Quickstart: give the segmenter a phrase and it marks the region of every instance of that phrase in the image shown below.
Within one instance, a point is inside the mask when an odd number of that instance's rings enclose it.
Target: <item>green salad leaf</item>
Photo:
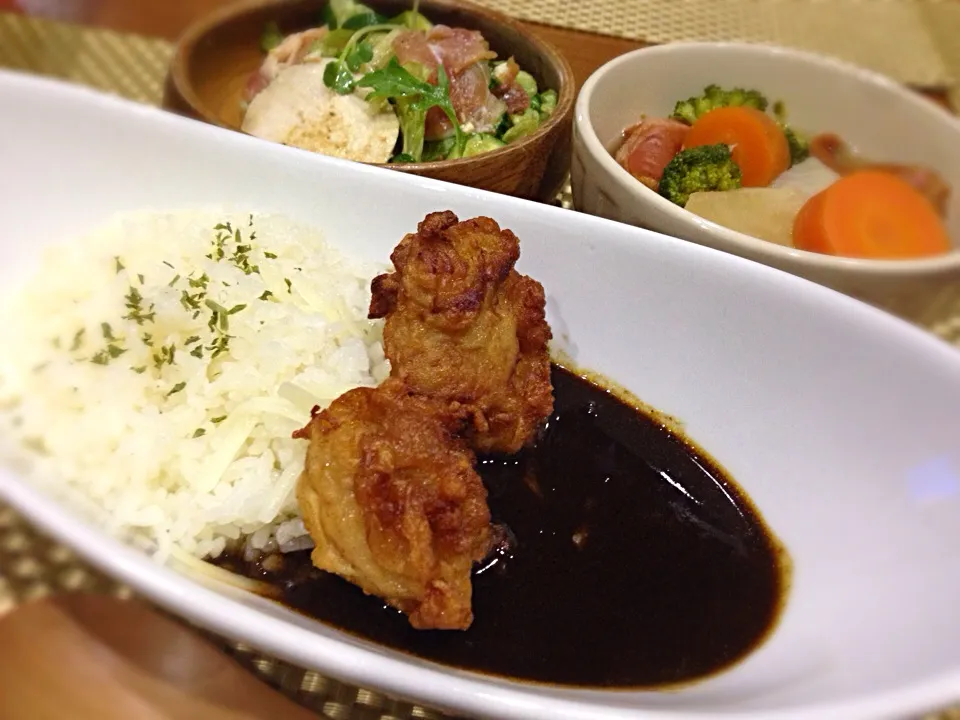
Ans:
[[[424,147],[422,160],[426,162],[438,161],[447,159],[456,144],[456,137],[450,137],[436,141],[429,141],[424,143]]]
[[[391,22],[388,18],[373,11],[363,11],[348,18],[340,27],[351,30],[356,30],[375,25],[383,25]]]
[[[543,120],[544,119],[552,115],[556,108],[558,97],[556,91],[551,89],[549,89],[538,95],[539,107],[537,108]]]
[[[322,17],[323,21],[331,30],[346,27],[346,23],[355,16],[362,16],[377,15],[373,9],[365,5],[354,0],[330,0],[323,10]]]
[[[500,138],[505,144],[534,133],[538,128],[540,123],[540,116],[539,111],[529,108],[522,113],[517,115],[511,116],[512,125]]]
[[[345,63],[338,59],[329,62],[325,67],[323,76],[324,84],[339,94],[344,95],[348,94],[354,91],[356,87],[356,82],[353,75]]]
[[[436,86],[418,78],[400,64],[394,56],[385,68],[368,73],[361,78],[356,85],[372,90],[368,99],[383,98],[393,100],[398,108],[398,114],[404,134],[404,152],[419,160],[422,155],[423,124],[427,113],[432,107],[439,107],[447,116],[454,128],[456,139],[456,146],[461,152],[463,147],[463,133],[450,97],[449,88],[449,79],[441,63],[438,67],[438,80]],[[406,124],[412,126],[419,123],[419,143],[415,137],[409,145],[418,147],[408,147]]]
[[[330,30],[321,40],[315,41],[322,53],[326,57],[337,57],[347,46],[355,31],[343,29]]]
[[[360,41],[346,56],[345,61],[346,65],[351,72],[358,72],[361,66],[366,63],[371,61],[373,57],[373,48],[367,41]]]
[[[379,25],[371,25],[356,31],[348,31],[353,33],[335,59],[327,65],[324,71],[324,84],[339,94],[344,95],[351,93],[356,89],[356,82],[353,74],[360,71],[362,65],[371,61],[374,56],[373,46],[367,41],[362,39],[386,30],[391,30],[393,26]]]
[[[283,41],[284,37],[277,23],[272,21],[266,24],[260,38],[260,47],[264,52],[268,52],[275,48]]]
[[[401,13],[389,21],[392,24],[403,26],[410,29],[428,31],[433,28],[433,23],[420,13],[413,10],[408,10]]]

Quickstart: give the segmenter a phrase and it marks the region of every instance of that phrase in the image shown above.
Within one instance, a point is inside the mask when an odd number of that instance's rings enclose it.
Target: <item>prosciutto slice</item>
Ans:
[[[428,70],[428,81],[436,85],[438,74],[437,69],[442,64],[450,82],[450,96],[459,122],[471,131],[480,132],[492,130],[499,117],[507,110],[507,104],[492,94],[489,89],[490,79],[488,61],[496,57],[480,33],[475,31],[438,25],[427,33],[411,30],[399,34],[392,43],[399,63],[418,63]],[[448,137],[453,133],[453,127],[444,113],[436,107],[428,111],[425,132],[426,140],[436,140]]]
[[[326,26],[288,35],[279,45],[270,50],[258,69],[249,76],[245,86],[244,99],[248,104],[279,75],[280,71],[290,66],[302,63],[311,53],[314,43],[324,38],[328,31]],[[317,60],[322,59],[317,52]]]

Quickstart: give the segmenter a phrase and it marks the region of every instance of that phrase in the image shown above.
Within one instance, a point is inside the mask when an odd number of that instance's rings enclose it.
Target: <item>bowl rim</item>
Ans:
[[[556,109],[534,132],[502,147],[470,157],[414,163],[362,163],[369,165],[414,173],[424,172],[442,167],[456,169],[474,164],[478,158],[489,159],[504,157],[513,151],[533,145],[565,123],[572,115],[576,98],[576,82],[570,63],[557,47],[503,13],[468,0],[422,0],[423,4],[455,8],[472,15],[484,15],[524,36],[556,71],[560,79]],[[296,0],[238,0],[207,13],[188,26],[178,39],[168,71],[168,79],[186,103],[207,123],[238,132],[243,130],[224,123],[210,111],[189,80],[190,59],[196,47],[214,29],[252,11],[270,7],[278,8]]]
[[[868,259],[834,256],[778,245],[725,227],[678,206],[642,185],[617,163],[601,142],[590,118],[594,90],[605,75],[621,67],[642,61],[654,61],[660,56],[694,52],[745,52],[759,58],[789,58],[836,73],[842,74],[860,83],[872,85],[888,92],[900,102],[907,103],[915,110],[953,128],[960,143],[960,118],[951,115],[932,102],[885,75],[837,58],[771,44],[721,41],[717,42],[679,42],[640,48],[619,56],[601,66],[585,82],[576,103],[574,118],[575,127],[585,147],[609,179],[623,190],[684,224],[696,226],[711,233],[718,241],[716,247],[754,258],[762,257],[783,267],[804,267],[811,271],[839,271],[879,277],[933,275],[949,271],[960,272],[960,245],[943,255],[909,260],[887,259]]]

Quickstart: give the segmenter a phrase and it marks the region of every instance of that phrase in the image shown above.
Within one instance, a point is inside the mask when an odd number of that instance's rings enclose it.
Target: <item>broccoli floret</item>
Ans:
[[[805,160],[809,157],[809,143],[807,139],[800,136],[793,129],[788,126],[782,126],[789,147],[791,160],[791,166],[795,165]]]
[[[791,160],[791,166],[795,165],[803,161],[809,157],[809,142],[806,138],[799,134],[788,125],[786,107],[783,101],[778,100],[773,105],[773,113],[778,125],[782,128],[788,144]]]
[[[662,196],[680,206],[684,206],[693,192],[734,190],[742,186],[741,170],[732,159],[729,147],[723,144],[694,147],[680,151],[664,169],[659,185],[659,192]]]
[[[751,107],[764,112],[769,104],[767,98],[758,91],[739,88],[728,90],[723,89],[716,85],[708,85],[702,95],[677,102],[672,117],[676,119],[691,125],[700,117],[710,111],[722,107],[745,106]]]

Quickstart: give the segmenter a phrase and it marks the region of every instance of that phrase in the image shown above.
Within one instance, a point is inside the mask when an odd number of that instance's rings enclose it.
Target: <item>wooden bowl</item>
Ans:
[[[391,169],[529,199],[553,201],[570,168],[572,117],[575,93],[573,73],[566,59],[552,45],[530,34],[523,26],[501,14],[472,3],[449,0],[421,0],[420,11],[434,23],[480,30],[500,59],[513,55],[521,67],[532,74],[540,87],[556,89],[559,98],[554,114],[533,134],[497,150],[462,159],[403,164],[381,164]],[[285,34],[319,25],[324,0],[247,0],[212,13],[188,28],[180,39],[165,84],[164,107],[175,112],[237,131],[241,125],[240,101],[247,78],[261,63],[260,37],[267,23],[274,20]],[[367,5],[390,17],[411,8],[410,0],[364,0]]]

